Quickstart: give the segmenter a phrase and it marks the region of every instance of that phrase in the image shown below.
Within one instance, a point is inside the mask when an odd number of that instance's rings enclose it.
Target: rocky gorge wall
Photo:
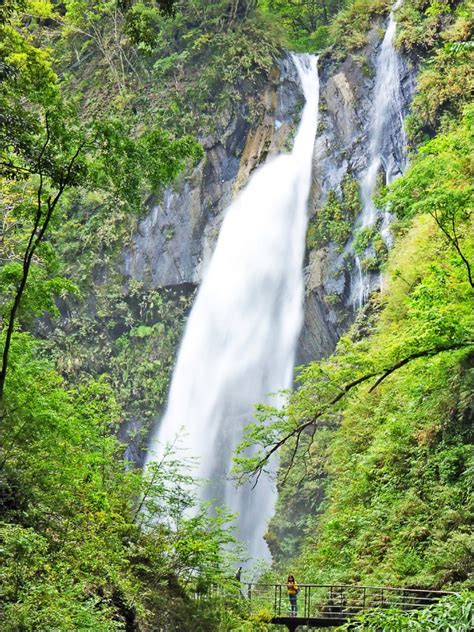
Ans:
[[[215,245],[226,209],[256,167],[272,156],[291,149],[304,100],[294,66],[288,54],[277,60],[268,76],[258,79],[258,91],[243,83],[240,101],[229,104],[215,122],[215,131],[200,137],[206,155],[196,167],[181,175],[173,186],[160,195],[149,196],[147,214],[139,220],[127,217],[119,210],[105,219],[105,227],[94,238],[98,249],[91,252],[90,235],[74,243],[66,236],[62,246],[72,277],[79,281],[85,300],[78,298],[60,304],[61,317],[53,323],[44,318],[39,327],[41,336],[49,340],[61,371],[73,380],[106,374],[125,413],[118,432],[127,446],[128,459],[142,465],[150,428],[165,408],[170,380],[185,319]],[[361,205],[358,194],[360,178],[369,163],[369,142],[377,60],[379,56],[385,25],[381,23],[372,27],[365,50],[342,59],[337,50],[326,53],[319,61],[320,93],[319,121],[313,158],[312,187],[308,209],[309,224],[304,268],[305,286],[304,322],[297,351],[296,365],[330,355],[340,336],[355,319],[357,310],[351,297],[355,266],[354,237],[357,233]],[[408,110],[414,86],[415,72],[404,59],[399,60],[403,114]],[[376,289],[381,281],[377,269],[369,274],[371,289]],[[393,156],[392,164],[402,164],[401,156]],[[104,242],[108,235],[114,235],[111,247]]]
[[[237,111],[230,109],[219,123],[220,132],[201,139],[205,152],[205,159],[190,173],[183,175],[173,189],[167,190],[159,203],[150,202],[150,212],[141,222],[130,246],[124,251],[121,271],[126,281],[136,280],[151,288],[198,286],[215,245],[226,207],[259,164],[290,147],[303,102],[295,68],[288,56],[278,61],[257,98],[263,107],[259,123],[252,125],[247,120],[248,103],[243,102]],[[344,204],[340,186],[347,177],[356,182],[368,164],[369,131],[372,111],[375,67],[383,32],[378,24],[370,32],[366,49],[358,57],[350,56],[339,63],[331,53],[318,61],[321,85],[319,123],[314,152],[312,190],[308,211],[309,217],[318,221],[318,215],[331,193]],[[350,236],[344,248],[332,241],[308,247],[305,265],[305,318],[297,355],[297,364],[326,356],[333,350],[340,335],[354,319],[356,311],[350,299],[351,271],[355,265]],[[407,113],[414,86],[414,70],[401,58],[400,65],[403,108]],[[379,282],[378,275],[373,275],[372,289],[376,289]],[[402,156],[396,155],[393,159],[394,164],[402,164]]]

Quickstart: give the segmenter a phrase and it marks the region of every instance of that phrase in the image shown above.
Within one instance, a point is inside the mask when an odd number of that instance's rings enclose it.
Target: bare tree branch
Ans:
[[[340,392],[321,408],[308,420],[297,426],[269,448],[257,464],[250,474],[255,480],[253,487],[257,484],[260,477],[266,464],[273,455],[292,438],[296,438],[296,443],[292,451],[292,455],[290,459],[290,464],[284,476],[282,484],[286,481],[289,472],[292,468],[299,444],[299,439],[301,435],[306,429],[312,425],[330,408],[340,401],[344,396],[358,386],[374,377],[379,376],[375,383],[369,388],[369,393],[373,392],[386,378],[396,371],[412,361],[424,357],[430,357],[443,352],[457,350],[474,345],[474,341],[462,341],[464,342],[443,345],[419,351],[409,355],[385,369],[366,374],[348,383],[341,388]]]
[[[17,165],[16,165],[12,162],[10,162],[0,161],[0,168],[3,168],[8,170],[11,172],[19,172],[26,173],[31,175],[35,175],[38,173],[37,172],[29,168]]]
[[[2,357],[2,366],[0,372],[0,401],[3,400],[5,383],[8,368],[10,348],[18,310],[25,290],[33,257],[38,246],[42,241],[47,230],[53,213],[65,189],[70,182],[73,168],[86,143],[81,143],[69,161],[66,171],[61,177],[58,190],[55,196],[48,196],[46,201],[47,209],[43,210],[43,199],[44,175],[42,169],[42,162],[45,152],[50,140],[50,130],[47,115],[46,117],[46,138],[39,155],[37,166],[39,178],[39,183],[37,191],[37,207],[33,226],[23,258],[23,269],[21,278],[16,290],[12,306],[10,310]]]
[[[459,241],[456,230],[454,216],[451,217],[451,221],[453,233],[453,235],[447,230],[443,223],[439,218],[436,212],[431,212],[430,214],[433,218],[440,229],[457,252],[466,267],[468,278],[470,284],[474,289],[474,280],[472,272],[470,263],[463,253],[459,244]]]

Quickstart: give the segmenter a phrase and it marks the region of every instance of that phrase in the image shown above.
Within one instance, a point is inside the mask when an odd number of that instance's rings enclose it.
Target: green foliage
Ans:
[[[419,366],[394,379],[391,387],[383,388],[377,399],[364,402],[362,397],[347,406],[342,429],[335,434],[328,474],[332,482],[328,492],[329,502],[319,524],[311,523],[300,563],[306,579],[317,581],[342,581],[363,583],[430,587],[469,582],[469,569],[472,564],[472,546],[467,535],[469,522],[472,518],[472,507],[469,501],[468,473],[472,465],[472,456],[467,448],[470,432],[462,417],[469,412],[459,410],[450,425],[447,418],[449,407],[456,400],[456,390],[467,394],[472,380],[471,372],[451,378],[458,359],[454,357],[451,362],[439,361],[424,369]],[[441,464],[452,460],[454,468],[447,477],[440,472]],[[446,516],[456,517],[453,523],[446,522]],[[453,546],[459,538],[459,552]],[[447,389],[455,394],[450,400]]]
[[[202,157],[202,149],[188,136],[179,138],[153,123],[140,127],[131,113],[113,111],[113,103],[94,117],[69,97],[55,57],[64,39],[47,48],[53,37],[46,26],[62,21],[50,2],[24,1],[2,5],[1,43],[2,75],[0,124],[3,222],[0,300],[3,322],[14,322],[9,366],[0,418],[0,551],[0,619],[4,630],[116,630],[128,627],[213,630],[222,624],[234,630],[244,613],[231,581],[227,595],[197,606],[192,597],[198,583],[228,583],[234,541],[226,513],[210,516],[207,507],[198,507],[187,467],[169,453],[144,475],[124,459],[124,448],[117,439],[147,406],[150,415],[164,400],[171,364],[189,298],[130,287],[126,290],[114,279],[94,294],[95,314],[77,319],[73,336],[59,326],[45,345],[20,330],[48,328],[67,298],[72,314],[89,291],[96,269],[114,255],[143,209],[145,196],[171,182],[179,170]],[[60,35],[84,44],[77,57],[104,46],[115,16],[121,33],[117,3],[65,2],[67,11]],[[127,56],[115,36],[109,72],[124,89],[116,64]],[[12,320],[12,303],[20,296],[19,321]],[[69,381],[65,382],[49,359],[52,355]],[[28,269],[23,263],[32,243],[34,247]],[[132,401],[126,420],[123,404]],[[61,259],[70,253],[69,267]],[[36,318],[48,314],[40,324]]]
[[[432,130],[436,128],[442,120],[442,114],[448,112],[451,116],[459,114],[463,104],[471,102],[474,91],[474,71],[472,70],[474,57],[472,51],[464,50],[457,54],[440,49],[435,55],[430,65],[422,73],[419,78],[419,90],[414,99],[413,106],[414,115],[419,117],[425,126]]]
[[[317,516],[321,515],[321,504],[324,498],[327,481],[327,469],[328,449],[331,444],[332,434],[335,422],[327,418],[315,432],[311,448],[307,453],[302,452],[292,461],[292,446],[285,447],[282,451],[280,457],[281,464],[278,485],[278,495],[275,513],[270,522],[265,538],[271,552],[276,568],[284,572],[289,560],[293,560],[299,556],[305,540],[305,536],[309,525],[314,523]]]
[[[422,146],[418,155],[403,178],[393,184],[385,198],[391,209],[401,218],[407,218],[419,213],[428,213],[433,219],[444,235],[448,243],[460,256],[459,264],[464,266],[469,281],[473,286],[474,280],[472,269],[474,258],[469,232],[460,229],[461,225],[471,227],[472,217],[472,201],[474,192],[472,162],[472,150],[474,138],[474,108],[471,106],[466,108],[461,122],[453,131],[435,138]]]
[[[256,88],[261,80],[272,69],[274,56],[279,52],[279,38],[274,27],[269,20],[249,9],[244,19],[233,19],[230,0],[209,3],[198,0],[190,2],[177,2],[175,16],[161,20],[159,33],[149,51],[149,62],[152,67],[153,80],[166,88],[160,92],[159,114],[169,125],[176,126],[178,112],[180,129],[193,129],[197,126],[211,131],[226,123],[230,110],[239,106],[245,93]],[[247,115],[256,118],[258,110]]]
[[[328,45],[329,39],[328,26],[333,16],[343,7],[344,3],[340,0],[267,0],[267,2],[261,2],[261,6],[264,11],[276,16],[285,28],[290,49],[305,51],[312,50],[320,50]]]
[[[63,317],[41,346],[30,336],[16,332],[0,427],[0,618],[6,630],[120,629],[267,630],[268,612],[263,609],[250,618],[232,581],[228,551],[232,543],[225,514],[209,517],[206,507],[196,507],[189,471],[170,453],[144,476],[126,461],[120,441],[139,418],[143,429],[164,402],[174,355],[191,296],[148,290],[134,283],[124,289],[120,276],[108,273],[140,216],[147,193],[170,182],[185,165],[203,154],[186,132],[224,129],[247,94],[257,91],[278,53],[283,30],[290,45],[305,50],[337,44],[336,56],[364,46],[374,21],[389,11],[385,0],[358,0],[345,6],[335,1],[261,2],[259,14],[252,3],[239,0],[155,2],[9,1],[0,6],[1,95],[0,116],[3,210],[1,308],[6,315],[21,275],[21,257],[29,238],[40,178],[44,203],[67,177],[68,187],[50,225],[52,238],[39,244],[21,305],[20,328],[30,327],[37,316],[49,312],[42,331],[61,310]],[[470,585],[473,562],[472,525],[472,354],[466,341],[473,341],[472,290],[468,272],[473,253],[471,209],[472,189],[472,111],[467,109],[461,127],[456,120],[472,89],[472,23],[467,4],[406,0],[398,12],[399,44],[414,56],[433,52],[420,77],[408,132],[417,143],[440,127],[444,134],[427,144],[383,199],[398,216],[404,231],[389,261],[385,292],[329,359],[304,368],[283,412],[262,406],[243,447],[258,445],[256,455],[239,459],[244,472],[256,467],[265,449],[314,418],[301,436],[288,441],[283,449],[278,512],[266,536],[278,565],[299,556],[295,569],[307,581],[357,581],[440,587]],[[308,247],[347,243],[360,206],[357,182],[348,176],[310,225]],[[389,611],[372,614],[361,624],[366,629],[430,629],[467,622],[473,604],[466,595],[409,618]],[[358,233],[354,244],[365,268],[378,268],[387,251],[378,232]],[[447,351],[408,362],[369,393],[376,377],[417,350],[440,347]],[[343,385],[369,373],[375,376],[330,406]],[[68,175],[65,167],[80,146],[79,156]],[[224,588],[220,595],[207,595],[214,583]],[[259,113],[257,104],[244,115],[255,120]],[[80,104],[64,95],[82,91]]]
[[[5,195],[5,222],[8,240],[1,245],[7,247],[2,254],[8,263],[1,273],[0,304],[6,325],[2,366],[0,374],[0,399],[2,395],[8,366],[11,337],[18,318],[25,314],[36,316],[45,309],[55,313],[54,297],[75,290],[74,285],[56,274],[59,266],[48,238],[52,227],[60,221],[63,200],[69,190],[100,191],[111,206],[120,202],[129,211],[141,212],[146,187],[156,190],[172,181],[189,160],[197,161],[202,155],[202,150],[190,136],[175,140],[171,133],[155,127],[137,134],[127,116],[86,120],[75,105],[63,96],[59,79],[53,70],[53,60],[49,50],[37,48],[31,43],[33,38],[25,12],[30,11],[42,18],[49,17],[50,4],[30,3],[17,5],[1,28],[3,36],[1,47],[5,57],[5,76],[0,93],[0,139],[1,143],[0,160],[1,188]],[[32,288],[29,279],[36,281]]]
[[[372,241],[378,233],[376,227],[372,226],[360,229],[355,233],[354,238],[353,244],[354,252],[358,255],[362,255],[369,246]]]
[[[435,630],[451,630],[458,632],[469,632],[472,628],[472,623],[474,615],[474,594],[466,592],[458,595],[449,596],[444,598],[430,608],[408,613],[397,610],[377,610],[358,618],[357,622],[353,622],[337,630],[360,630],[376,632],[380,630],[389,630],[393,632],[402,632],[406,630],[412,630],[416,632],[431,632]]]
[[[138,2],[133,4],[127,14],[126,19],[125,31],[129,36],[132,43],[139,46],[144,50],[152,50],[160,27],[161,15],[155,8],[142,2]]]
[[[472,42],[473,31],[472,8],[470,1],[457,3],[437,2],[403,2],[397,13],[397,22],[399,26],[397,33],[397,44],[414,57],[424,56],[424,65],[418,77],[418,83],[407,128],[409,139],[414,145],[426,140],[426,134],[432,135],[444,123],[455,120],[461,112],[464,105],[471,102],[474,91],[474,82]]]
[[[382,236],[375,226],[358,229],[354,234],[353,243],[354,252],[361,257],[361,267],[365,270],[374,271],[380,269],[381,265],[387,259],[388,250]]]
[[[397,22],[399,26],[397,33],[397,43],[406,51],[416,53],[425,53],[445,42],[462,41],[469,39],[470,26],[469,21],[469,2],[451,3],[425,0],[402,3],[397,12]]]
[[[337,44],[337,51],[340,56],[350,51],[363,48],[367,43],[367,36],[376,18],[386,14],[390,5],[386,0],[356,0],[353,2],[349,3],[337,14],[330,26],[331,43]]]
[[[222,513],[212,518],[203,506],[191,518],[184,515],[195,503],[191,477],[182,461],[169,452],[142,477],[142,472],[125,466],[122,447],[113,432],[121,422],[121,410],[106,379],[89,381],[74,389],[68,389],[50,363],[41,359],[41,350],[30,336],[23,334],[15,337],[11,378],[7,385],[1,436],[0,467],[0,504],[2,515],[0,530],[1,567],[0,572],[0,617],[5,630],[123,629],[125,619],[146,626],[170,626],[181,617],[182,627],[190,629],[192,612],[187,603],[198,579],[206,584],[225,582],[232,572],[230,568],[232,535],[226,524],[230,517]]]
[[[335,243],[340,251],[351,236],[353,224],[361,209],[358,181],[349,174],[345,174],[341,184],[341,196],[337,195],[335,191],[330,191],[326,203],[311,220],[308,227],[307,240],[307,245],[309,249],[322,247],[330,242]]]
[[[113,103],[139,113],[142,124],[159,121],[181,134],[198,131],[209,132],[226,124],[221,118],[240,103],[243,94],[255,89],[272,67],[274,57],[280,50],[279,28],[263,15],[257,14],[253,0],[221,0],[212,3],[205,0],[175,1],[171,11],[165,11],[152,0],[140,0],[123,3],[98,3],[93,0],[84,3],[70,0],[67,5],[63,34],[64,64],[77,65],[70,56],[72,50],[81,48],[86,65],[91,57],[90,65],[81,69],[93,75],[87,77],[87,107],[106,109]],[[104,93],[101,83],[104,73],[111,80]],[[86,5],[84,11],[76,10],[82,4]]]
[[[400,217],[410,217],[419,213],[438,213],[444,210],[447,214],[451,208],[461,221],[467,221],[473,194],[471,155],[472,144],[474,140],[474,109],[472,106],[466,109],[460,125],[450,133],[438,136],[421,147],[418,155],[404,177],[393,183],[386,197],[391,209]]]
[[[193,295],[163,290],[145,290],[141,284],[131,282],[127,291],[123,286],[122,279],[111,276],[107,284],[94,290],[95,310],[84,313],[82,306],[78,305],[70,310],[67,318],[60,319],[50,336],[47,345],[61,372],[71,381],[81,381],[95,375],[107,374],[129,423],[127,430],[127,440],[135,453],[140,453],[156,414],[164,406],[177,349]]]

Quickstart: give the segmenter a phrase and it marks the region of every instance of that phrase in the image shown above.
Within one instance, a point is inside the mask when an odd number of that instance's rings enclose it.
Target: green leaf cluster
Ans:
[[[472,17],[472,3],[468,0],[458,3],[432,2],[413,2],[403,3],[397,12],[397,43],[405,52],[413,57],[417,64],[422,64],[411,112],[406,124],[409,140],[412,145],[417,145],[433,135],[441,126],[442,131],[447,131],[454,125],[465,105],[471,103],[474,92],[473,56],[472,43],[474,23]]]
[[[357,180],[350,174],[345,174],[341,184],[341,191],[339,195],[334,191],[330,191],[324,205],[309,222],[306,241],[308,249],[319,248],[333,242],[340,252],[351,236],[354,222],[361,210],[359,186]]]
[[[367,631],[390,630],[394,632],[403,632],[408,629],[417,632],[431,632],[435,630],[450,630],[458,632],[469,632],[472,628],[472,623],[474,612],[474,593],[464,592],[462,593],[444,598],[430,608],[408,613],[396,609],[382,610],[376,610],[337,630],[362,630]]]
[[[59,369],[72,382],[87,380],[96,375],[107,375],[114,389],[114,393],[124,410],[124,415],[128,421],[125,434],[133,452],[139,456],[157,413],[164,407],[177,349],[193,295],[163,290],[145,290],[141,284],[132,282],[126,290],[120,278],[111,277],[106,284],[94,291],[95,310],[86,312],[80,303],[70,309],[67,318],[59,319],[47,342],[47,346]]]
[[[178,117],[184,129],[200,129],[208,133],[225,126],[230,112],[239,108],[245,94],[256,89],[264,76],[268,75],[280,48],[280,38],[275,27],[266,17],[256,13],[250,3],[242,2],[242,16],[237,18],[232,6],[240,3],[223,0],[211,3],[200,0],[189,2],[176,2],[174,15],[161,19],[159,31],[149,49],[149,62],[152,67],[152,79],[165,87],[160,94],[159,114],[173,127]],[[259,104],[255,104],[255,111],[244,113],[250,118],[256,119]],[[244,11],[246,3],[249,7]]]
[[[285,29],[287,44],[292,50],[307,51],[320,50],[324,48],[330,43],[329,36],[329,26],[333,17],[346,4],[340,0],[268,0],[259,4],[262,10],[278,18]]]
[[[168,451],[160,463],[143,473],[128,462],[118,436],[125,433],[124,400],[146,400],[154,410],[158,400],[163,401],[173,353],[187,302],[132,287],[106,297],[106,287],[90,324],[82,317],[75,337],[64,335],[64,347],[57,346],[54,352],[25,331],[31,329],[50,335],[51,318],[60,315],[66,297],[73,312],[86,288],[81,272],[88,277],[110,246],[115,246],[128,225],[125,218],[140,215],[147,194],[170,183],[187,162],[199,160],[203,152],[191,137],[178,138],[154,124],[140,129],[129,113],[111,115],[111,108],[93,117],[67,95],[63,78],[57,74],[57,48],[45,48],[50,41],[48,24],[61,22],[63,7],[56,14],[50,2],[17,1],[2,5],[1,52],[3,56],[0,123],[3,227],[0,299],[2,323],[14,322],[8,369],[0,413],[0,619],[4,630],[118,630],[133,627],[193,629],[215,629],[221,620],[232,627],[243,612],[234,587],[230,581],[233,541],[227,513],[212,515],[196,501],[187,465]],[[65,3],[70,27],[91,29],[98,47],[103,41],[99,34],[117,3]],[[204,605],[194,603],[196,587],[221,582],[230,590]],[[95,319],[107,322],[96,339],[96,367],[80,367],[90,359],[83,341],[94,337]],[[69,249],[75,235],[75,276],[64,266],[64,232],[68,232]],[[12,303],[21,296],[16,320],[12,320]],[[25,266],[25,255],[34,242],[30,268]],[[89,259],[79,257],[87,247],[87,237],[91,246]],[[109,376],[103,369],[107,361],[112,365]],[[122,234],[111,236],[120,222]]]
[[[383,238],[376,226],[369,226],[371,227],[361,228],[355,231],[353,239],[353,247],[354,251],[361,259],[361,265],[364,270],[378,271],[387,258],[388,250]]]
[[[89,110],[109,109],[111,103],[135,113],[143,124],[158,120],[181,135],[191,132],[208,133],[225,125],[222,119],[228,111],[239,107],[243,95],[256,88],[272,68],[275,55],[281,50],[278,27],[264,15],[257,13],[254,0],[185,1],[175,0],[170,10],[151,0],[98,3],[93,0],[82,2],[70,1],[65,3],[64,25],[60,32],[61,42],[57,47],[62,53],[62,66],[70,66],[72,84],[83,83],[83,106]],[[245,112],[246,116],[255,117],[257,112]],[[105,75],[109,80],[104,88],[102,79]],[[75,50],[79,60],[70,56]]]
[[[119,630],[128,625],[158,627],[180,625],[190,628],[200,608],[191,598],[199,580],[201,585],[221,584],[228,585],[228,618],[232,618],[232,585],[229,581],[233,538],[228,526],[229,516],[223,512],[210,517],[206,506],[198,507],[194,496],[193,481],[185,461],[168,449],[159,463],[149,468],[144,476],[124,461],[124,447],[116,440],[115,432],[122,421],[122,412],[106,379],[91,380],[69,389],[49,361],[42,359],[41,346],[27,333],[14,337],[14,360],[2,410],[0,465],[0,549],[2,556],[0,575],[0,616],[3,630],[75,629]],[[212,607],[204,605],[203,629],[214,629],[215,618],[223,616],[217,599]]]
[[[128,115],[85,118],[75,103],[64,94],[64,86],[53,68],[52,50],[36,46],[36,30],[26,18],[30,15],[43,19],[52,17],[50,4],[26,2],[12,4],[2,28],[2,51],[5,57],[5,76],[0,88],[0,182],[4,215],[5,237],[0,247],[0,255],[5,263],[1,273],[0,302],[1,314],[6,323],[5,352],[2,368],[2,390],[6,372],[11,332],[19,317],[23,325],[46,310],[57,315],[55,299],[76,292],[75,285],[61,276],[60,264],[50,237],[52,230],[60,226],[73,190],[78,198],[100,193],[102,206],[120,207],[124,215],[139,214],[144,207],[145,196],[171,182],[185,165],[202,157],[202,148],[189,135],[176,140],[170,132],[156,126],[138,132]],[[80,208],[78,221],[84,223],[85,209]]]

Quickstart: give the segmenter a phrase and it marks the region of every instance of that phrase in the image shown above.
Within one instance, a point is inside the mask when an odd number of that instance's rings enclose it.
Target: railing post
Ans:
[[[277,596],[278,586],[279,585],[275,584],[274,591],[274,612],[276,616],[277,614]]]
[[[282,592],[282,587],[280,583],[279,588],[279,616],[281,616],[281,610]]]

